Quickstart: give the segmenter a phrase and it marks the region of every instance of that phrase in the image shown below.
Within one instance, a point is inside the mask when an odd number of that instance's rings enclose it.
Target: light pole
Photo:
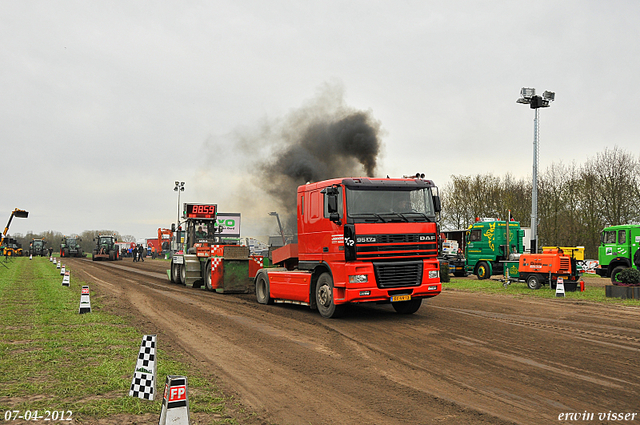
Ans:
[[[179,226],[180,216],[180,192],[184,191],[184,188],[185,182],[183,182],[175,181],[175,185],[174,189],[178,194],[178,206],[177,204],[178,218],[175,226]]]
[[[526,88],[522,87],[520,94],[521,96],[516,103],[529,104],[531,109],[535,109],[534,126],[533,155],[532,200],[531,227],[532,234],[531,237],[531,245],[530,249],[531,253],[537,253],[537,199],[538,177],[538,162],[539,150],[538,146],[539,134],[538,128],[539,124],[539,108],[549,107],[551,101],[555,101],[555,92],[545,91],[542,96],[535,95],[535,88]]]

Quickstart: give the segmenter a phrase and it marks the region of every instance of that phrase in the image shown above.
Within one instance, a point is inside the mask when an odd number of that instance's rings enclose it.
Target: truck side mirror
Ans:
[[[433,197],[434,211],[437,213],[441,211],[441,204],[440,199],[438,195],[434,195]]]

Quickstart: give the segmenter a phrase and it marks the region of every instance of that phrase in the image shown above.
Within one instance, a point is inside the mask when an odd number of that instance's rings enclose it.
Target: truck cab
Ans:
[[[524,252],[524,230],[520,228],[519,222],[513,221],[508,222],[503,220],[478,220],[470,226],[466,236],[466,269],[467,273],[476,275],[478,279],[485,279],[496,274],[504,274],[504,262]],[[507,230],[509,234],[507,243]]]
[[[431,180],[407,179],[344,178],[299,186],[297,193],[297,215],[298,243],[285,246],[271,253],[273,262],[282,265],[285,269],[261,270],[256,277],[256,294],[259,303],[283,302],[307,305],[318,310],[323,317],[339,317],[348,304],[368,302],[391,303],[398,313],[411,314],[418,310],[423,299],[438,295],[441,290],[438,258],[438,228],[437,219],[441,204],[435,186]]]
[[[613,284],[619,283],[618,274],[626,268],[640,268],[640,225],[620,225],[604,228],[601,234],[601,242],[598,251],[599,266],[595,270],[599,276],[610,278]]]

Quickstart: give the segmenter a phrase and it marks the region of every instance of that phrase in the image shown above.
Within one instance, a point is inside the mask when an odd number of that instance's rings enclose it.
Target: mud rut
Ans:
[[[130,261],[94,262],[84,259],[66,260],[76,276],[92,284],[91,289],[106,300],[107,307],[132,318],[143,333],[158,333],[162,348],[180,350],[205,373],[215,376],[218,384],[256,414],[250,423],[301,424],[444,424],[558,423],[559,413],[572,412],[627,412],[640,412],[640,382],[638,378],[638,360],[640,356],[640,309],[626,307],[573,302],[563,299],[543,300],[447,291],[425,303],[414,316],[397,315],[390,306],[355,306],[340,320],[326,320],[304,306],[258,305],[253,295],[223,295],[169,283],[166,277],[167,262],[149,260],[139,264]]]

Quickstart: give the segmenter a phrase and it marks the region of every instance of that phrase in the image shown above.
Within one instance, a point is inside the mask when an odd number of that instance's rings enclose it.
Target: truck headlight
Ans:
[[[349,275],[349,283],[364,283],[368,282],[368,277],[366,274],[362,274],[360,275]]]
[[[429,273],[429,278],[432,279],[438,278],[439,274],[438,270],[430,270]]]

